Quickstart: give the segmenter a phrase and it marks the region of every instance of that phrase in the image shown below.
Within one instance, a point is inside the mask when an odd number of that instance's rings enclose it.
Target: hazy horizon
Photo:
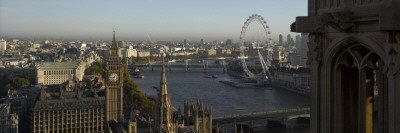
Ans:
[[[232,39],[235,42],[239,40],[240,34],[243,24],[250,15],[255,14],[259,14],[266,20],[272,34],[272,39],[276,41],[280,33],[286,38],[286,34],[292,34],[293,38],[295,33],[290,33],[290,24],[294,22],[296,16],[307,16],[307,4],[306,0],[295,1],[285,0],[278,1],[268,0],[244,1],[228,1],[230,2],[208,0],[204,1],[136,1],[98,1],[94,2],[88,1],[52,1],[48,0],[38,1],[22,1],[0,1],[0,36],[7,38],[44,39],[55,40],[61,39],[72,40],[111,40],[113,26],[116,27],[117,40],[148,40],[148,36],[154,41],[182,41],[186,39],[189,41],[199,41],[203,38],[207,41]]]

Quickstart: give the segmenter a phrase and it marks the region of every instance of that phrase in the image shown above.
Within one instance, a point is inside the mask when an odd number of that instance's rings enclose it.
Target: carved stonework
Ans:
[[[317,27],[317,31],[322,31],[326,28],[325,27],[329,26],[336,30],[340,32],[347,32],[351,30],[354,25],[353,19],[352,18],[353,12],[345,11],[341,11],[343,12],[326,13],[318,17],[318,19],[319,23]]]
[[[291,31],[292,32],[296,32],[296,22],[294,22],[290,25]]]
[[[398,74],[400,67],[400,42],[399,44],[400,38],[400,33],[398,32],[387,32],[385,36],[386,43],[385,43],[384,47],[387,54],[385,60],[387,64],[385,65],[384,70],[389,74],[395,75]]]
[[[308,46],[309,50],[307,54],[308,58],[307,63],[307,65],[311,65],[310,66],[315,63],[318,64],[320,63],[322,58],[321,59],[322,50],[320,45],[318,44],[322,41],[320,41],[321,35],[317,35],[320,33],[310,33],[309,35],[309,39]]]

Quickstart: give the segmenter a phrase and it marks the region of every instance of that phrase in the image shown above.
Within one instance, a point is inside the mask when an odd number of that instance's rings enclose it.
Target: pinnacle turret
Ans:
[[[40,99],[41,100],[45,100],[46,96],[46,92],[43,85],[42,87],[41,85]]]
[[[59,92],[59,97],[60,99],[64,99],[64,98],[63,92],[62,85],[60,85]]]

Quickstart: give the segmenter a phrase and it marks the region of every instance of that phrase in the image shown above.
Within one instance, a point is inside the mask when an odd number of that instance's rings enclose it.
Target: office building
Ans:
[[[83,61],[75,61],[73,62],[44,62],[38,65],[36,69],[37,73],[37,84],[46,85],[53,85],[60,84],[66,81],[70,78],[74,80],[82,80],[83,78],[84,73],[86,65]]]

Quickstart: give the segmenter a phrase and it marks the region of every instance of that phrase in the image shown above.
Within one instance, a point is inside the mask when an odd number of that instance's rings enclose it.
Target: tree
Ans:
[[[13,90],[15,88],[9,83],[5,85],[4,89],[6,90],[10,89]]]
[[[131,80],[128,70],[126,67],[123,67],[124,80],[123,83],[124,99],[126,103],[132,103],[136,105],[144,110],[149,114],[153,114],[155,102],[149,99],[139,90],[139,86]]]
[[[101,74],[104,78],[105,76],[105,64],[100,62],[94,62],[91,67],[87,68],[84,73],[86,74],[84,75],[94,75]]]
[[[4,77],[0,78],[0,96],[6,96],[9,89],[13,90],[14,89],[19,89],[21,87],[30,85],[30,83],[28,79],[23,78],[19,77],[15,77],[11,80],[8,79],[7,76],[2,76]]]
[[[29,80],[24,78],[19,77],[15,77],[11,80],[11,84],[14,90],[15,89],[19,89],[21,87],[30,85],[30,84]]]

